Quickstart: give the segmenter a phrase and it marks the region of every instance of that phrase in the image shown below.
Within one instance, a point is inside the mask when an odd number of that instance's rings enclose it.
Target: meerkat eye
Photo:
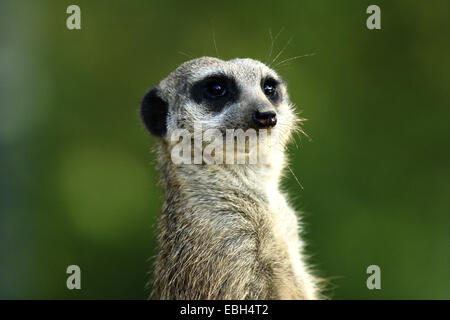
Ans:
[[[277,84],[276,80],[269,78],[264,81],[262,88],[264,93],[267,97],[272,98],[276,97],[277,93]]]
[[[226,85],[226,84],[219,81],[213,81],[209,83],[204,87],[204,94],[206,98],[213,99],[217,99],[226,96],[228,92]]]
[[[192,97],[197,104],[201,104],[211,111],[218,112],[231,102],[236,100],[238,92],[236,82],[232,77],[220,73],[208,76],[203,79],[193,83],[191,91]]]

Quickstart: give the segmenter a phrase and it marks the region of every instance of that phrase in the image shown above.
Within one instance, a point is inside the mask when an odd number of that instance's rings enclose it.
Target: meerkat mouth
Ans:
[[[196,127],[193,134],[186,129],[182,129],[173,132],[170,141],[171,156],[173,163],[178,164],[253,164],[264,163],[271,146],[275,145],[274,136],[271,132],[272,129],[261,129],[257,130],[250,128],[244,131],[243,129],[226,129],[225,133],[216,129],[201,130],[201,128]]]

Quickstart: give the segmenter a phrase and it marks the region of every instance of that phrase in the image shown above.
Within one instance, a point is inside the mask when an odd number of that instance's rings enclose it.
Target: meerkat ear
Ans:
[[[141,104],[141,116],[145,125],[150,132],[151,133],[156,136],[161,137],[165,135],[167,131],[167,122],[168,106],[167,102],[160,97],[159,94],[160,93],[158,87],[155,87],[148,92],[144,97]]]

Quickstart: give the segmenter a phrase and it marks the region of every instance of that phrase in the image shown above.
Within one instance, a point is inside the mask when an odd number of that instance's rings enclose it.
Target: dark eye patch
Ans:
[[[270,77],[263,79],[261,83],[261,87],[263,92],[272,103],[278,103],[281,99],[280,84],[282,83],[278,80]]]
[[[237,87],[234,79],[222,74],[218,74],[209,76],[195,83],[192,87],[192,96],[195,102],[199,104],[203,103],[210,107],[213,111],[219,111],[223,109],[227,104],[232,102],[237,99]]]

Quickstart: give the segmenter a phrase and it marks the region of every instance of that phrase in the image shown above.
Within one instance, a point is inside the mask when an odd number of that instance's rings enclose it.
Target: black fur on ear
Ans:
[[[141,104],[141,116],[145,125],[150,132],[151,133],[156,136],[161,137],[165,135],[167,131],[167,122],[168,106],[167,102],[162,99],[159,95],[159,91],[158,86],[150,90],[144,97]]]

